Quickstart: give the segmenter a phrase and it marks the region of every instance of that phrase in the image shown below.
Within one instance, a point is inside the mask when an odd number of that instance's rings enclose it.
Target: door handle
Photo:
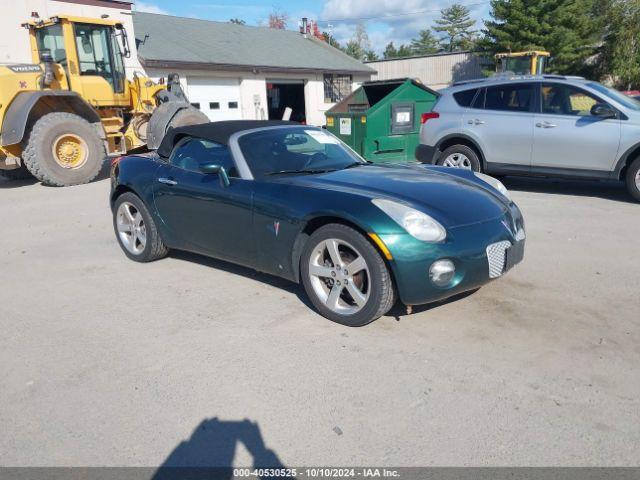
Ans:
[[[177,181],[175,181],[171,179],[163,177],[159,177],[161,178],[158,178],[158,182],[168,185],[172,186],[177,185]]]
[[[536,123],[536,127],[541,128],[553,128],[557,127],[557,125],[544,121],[546,122],[542,122]]]
[[[485,121],[477,119],[473,119],[475,120],[470,120],[469,119],[468,124],[472,125],[473,124],[477,125],[481,125],[485,124]]]

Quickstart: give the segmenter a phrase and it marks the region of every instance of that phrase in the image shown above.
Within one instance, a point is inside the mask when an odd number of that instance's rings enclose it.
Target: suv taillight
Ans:
[[[440,117],[439,113],[435,112],[426,112],[428,113],[423,113],[421,116],[421,124],[425,124],[428,120],[435,119],[439,118]]]

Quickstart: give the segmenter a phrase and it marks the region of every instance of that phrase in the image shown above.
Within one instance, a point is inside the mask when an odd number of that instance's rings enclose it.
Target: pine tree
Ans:
[[[411,50],[414,55],[425,55],[435,53],[439,50],[438,39],[434,36],[430,30],[424,29],[419,32],[418,38],[412,39],[410,46]]]
[[[364,52],[363,59],[365,61],[375,61],[379,59],[379,57],[375,51],[373,50],[367,50]]]
[[[398,49],[397,53],[397,57],[408,57],[413,55],[413,53],[412,48],[408,45],[402,44]]]
[[[550,51],[554,61],[549,69],[558,73],[575,74],[585,73],[585,60],[595,52],[595,47],[601,39],[602,31],[593,13],[594,0],[491,0],[491,21],[485,21],[486,28],[482,46],[493,53],[513,51],[540,50]]]
[[[383,53],[383,57],[384,59],[395,58],[399,55],[398,54],[396,47],[395,47],[393,42],[389,42],[386,47]]]
[[[441,43],[444,48],[449,51],[463,50],[470,49],[473,45],[476,31],[472,29],[476,22],[471,18],[469,9],[463,5],[459,4],[455,4],[441,11],[441,18],[435,20],[436,26],[431,28],[436,32],[444,34]],[[510,0],[501,0],[505,2]]]
[[[334,36],[327,32],[323,32],[322,34],[324,37],[327,43],[337,49],[342,50],[342,46]]]
[[[348,41],[343,51],[348,55],[359,60],[362,60],[364,56],[364,50],[360,46],[356,40],[353,39]]]

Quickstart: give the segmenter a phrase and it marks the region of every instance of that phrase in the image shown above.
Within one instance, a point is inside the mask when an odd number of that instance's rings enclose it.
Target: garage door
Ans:
[[[190,103],[199,109],[209,117],[211,121],[232,120],[242,119],[240,99],[240,87],[238,79],[217,78],[209,77],[193,77],[189,76],[187,80],[188,96]]]

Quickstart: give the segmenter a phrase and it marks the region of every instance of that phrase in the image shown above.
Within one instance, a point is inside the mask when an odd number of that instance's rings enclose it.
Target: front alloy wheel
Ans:
[[[369,240],[352,228],[339,224],[329,224],[315,231],[306,242],[301,259],[301,270],[302,282],[309,298],[317,310],[328,319],[349,326],[361,326],[369,323],[388,312],[395,302],[395,292],[392,279],[387,266],[379,253]]]
[[[133,204],[126,202],[122,202],[118,208],[116,216],[116,222],[118,234],[123,247],[133,255],[139,255],[144,251],[146,244],[146,228],[143,217]]]
[[[345,315],[357,313],[363,308],[370,296],[370,274],[365,260],[355,247],[339,239],[331,238],[323,241],[313,249],[313,252],[309,260],[309,268],[310,280],[315,293],[328,309],[336,313]]]
[[[113,226],[119,244],[128,258],[138,262],[149,262],[166,256],[169,251],[162,240],[153,219],[144,203],[138,196],[131,192],[126,192],[116,198],[113,208]]]

